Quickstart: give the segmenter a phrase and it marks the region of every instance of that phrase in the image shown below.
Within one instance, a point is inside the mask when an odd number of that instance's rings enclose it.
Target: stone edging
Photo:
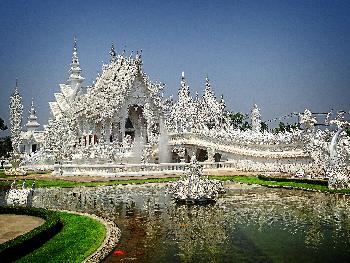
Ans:
[[[93,214],[83,213],[74,211],[62,210],[56,210],[59,211],[81,215],[89,217],[98,221],[104,225],[106,229],[106,236],[103,242],[97,250],[91,255],[86,258],[83,262],[86,263],[93,263],[102,261],[111,251],[117,244],[119,240],[121,233],[120,229],[117,226],[114,222],[105,218],[99,217]]]

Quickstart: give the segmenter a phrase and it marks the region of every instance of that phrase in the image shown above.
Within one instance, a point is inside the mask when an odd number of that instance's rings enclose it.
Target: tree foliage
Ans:
[[[8,128],[5,124],[4,120],[1,118],[0,119],[0,130],[3,130],[1,131],[8,129]]]
[[[282,122],[280,122],[278,126],[279,127],[277,127],[273,129],[273,133],[277,134],[278,133],[293,132],[293,131],[298,129],[300,128],[300,124],[298,123],[290,124],[286,124]]]
[[[230,112],[228,115],[229,118],[233,127],[233,128],[242,130],[243,131],[247,130],[252,129],[252,125],[248,122],[249,117],[248,115],[241,112]],[[261,132],[268,131],[268,125],[265,123],[267,122],[261,122]]]
[[[233,125],[234,128],[240,128],[243,123],[243,121],[247,119],[248,117],[247,115],[240,112],[235,112],[237,113],[232,112],[230,114],[229,112],[229,117],[232,125]]]
[[[0,158],[9,158],[10,154],[10,153],[12,150],[12,144],[11,140],[9,136],[4,137],[0,138]],[[0,119],[0,130],[3,131],[7,129],[9,129],[8,128],[3,119],[1,117]]]
[[[265,122],[261,122],[261,132],[269,131],[268,130],[268,124]]]
[[[12,147],[12,143],[10,137],[11,136],[5,136],[7,137],[0,138],[0,158],[5,157],[5,158],[9,158],[13,148]]]

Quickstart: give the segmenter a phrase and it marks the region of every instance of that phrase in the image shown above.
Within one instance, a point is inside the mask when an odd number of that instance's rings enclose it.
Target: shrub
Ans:
[[[56,212],[44,209],[37,208],[21,207],[11,207],[5,206],[0,208],[0,214],[10,214],[27,215],[40,217],[45,219],[45,223],[29,232],[26,233],[14,239],[8,241],[0,245],[0,257],[2,262],[11,262],[16,260],[31,252],[39,247],[60,231],[63,225],[62,225]]]

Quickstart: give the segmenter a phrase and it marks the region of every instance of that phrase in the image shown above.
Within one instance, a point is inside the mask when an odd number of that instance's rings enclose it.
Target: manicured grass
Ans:
[[[98,221],[85,216],[62,212],[58,212],[59,219],[64,225],[61,231],[48,241],[43,246],[17,261],[18,262],[81,262],[95,251],[102,243],[106,234],[106,228]]]
[[[210,178],[219,180],[224,181],[232,181],[250,184],[256,184],[269,187],[274,187],[293,188],[298,189],[319,191],[324,192],[335,193],[350,194],[350,189],[334,190],[328,189],[327,185],[325,181],[306,179],[275,178],[270,178],[262,176],[257,177],[255,176],[209,176]],[[88,187],[114,185],[123,184],[121,185],[133,184],[156,183],[161,183],[175,181],[180,178],[169,177],[171,178],[156,178],[142,179],[120,180],[105,181],[87,182],[78,182],[56,179],[36,180],[35,183],[36,187],[40,188],[53,187],[60,187],[64,188],[85,186]],[[9,186],[13,180],[7,181],[0,181],[0,186]],[[32,184],[33,180],[26,180],[28,186]],[[22,184],[23,180],[18,180],[17,183]]]
[[[120,180],[107,181],[87,182],[77,182],[55,179],[35,180],[35,186],[39,188],[52,187],[61,187],[63,188],[84,186],[89,187],[100,186],[111,185],[124,184],[122,185],[131,184],[157,183],[168,182],[173,181],[179,178],[152,178],[148,179],[142,179]],[[0,181],[0,186],[8,186],[12,183],[12,179],[8,181]],[[27,186],[30,186],[34,180],[25,180]],[[19,185],[22,184],[23,180],[18,180],[15,182]]]
[[[272,179],[268,180],[252,176],[210,176],[211,179],[215,179],[223,181],[231,181],[250,184],[255,184],[270,187],[293,188],[297,189],[310,190],[325,192],[335,193],[350,194],[350,189],[333,190],[329,189],[326,185],[322,185],[314,183],[297,182],[287,179],[286,178],[284,182],[283,179],[279,177],[277,182]]]

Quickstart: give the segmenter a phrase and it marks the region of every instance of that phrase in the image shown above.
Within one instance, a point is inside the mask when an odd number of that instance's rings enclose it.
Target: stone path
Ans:
[[[18,236],[28,232],[37,227],[43,224],[45,221],[44,219],[37,217],[24,215],[4,214],[0,214],[0,244],[12,239],[16,238]]]

